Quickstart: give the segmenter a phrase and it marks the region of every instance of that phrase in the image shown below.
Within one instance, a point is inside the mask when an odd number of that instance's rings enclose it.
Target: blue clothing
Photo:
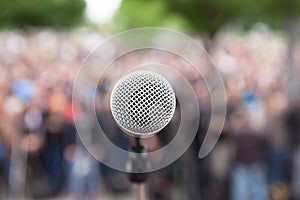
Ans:
[[[266,176],[266,171],[263,165],[261,164],[257,164],[245,165],[240,163],[235,166],[232,172],[231,193],[231,199],[234,200],[267,200],[268,198],[268,188]]]

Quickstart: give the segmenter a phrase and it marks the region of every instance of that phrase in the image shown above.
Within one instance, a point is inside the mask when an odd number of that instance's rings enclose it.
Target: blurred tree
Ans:
[[[166,0],[169,9],[173,12],[180,13],[189,23],[192,28],[196,31],[202,33],[206,33],[210,36],[213,36],[223,25],[236,19],[237,16],[241,14],[243,9],[241,1],[236,0],[213,0],[209,1],[199,0]],[[242,2],[247,3],[243,1]]]
[[[175,21],[179,22],[179,24],[184,24],[183,28],[189,29],[199,33],[206,33],[210,36],[212,36],[224,25],[231,22],[238,22],[244,25],[244,27],[249,27],[257,22],[264,22],[275,28],[287,28],[287,25],[294,21],[300,12],[300,0],[283,1],[281,0],[267,0],[255,2],[248,0],[209,0],[211,1],[202,0],[123,0],[115,19],[120,28],[124,29],[149,26],[162,26]],[[176,16],[176,20],[169,22],[169,20],[173,18],[169,16]]]
[[[190,26],[186,19],[182,15],[182,13],[171,12],[168,7],[167,1],[157,0],[122,0],[120,7],[114,17],[114,23],[116,27],[116,31],[119,31],[134,28],[141,27],[145,27],[158,26],[176,29],[179,30],[189,30]]]
[[[83,21],[84,14],[85,8],[85,0],[1,0],[0,3],[1,12],[0,13],[0,26],[5,27],[13,27],[36,26],[52,26],[57,27],[72,26],[78,24]]]

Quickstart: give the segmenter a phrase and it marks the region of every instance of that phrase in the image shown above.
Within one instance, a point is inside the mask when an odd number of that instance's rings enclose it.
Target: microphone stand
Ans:
[[[136,185],[136,199],[139,200],[145,200],[145,185],[144,183],[140,183]]]
[[[145,195],[145,181],[146,183],[148,177],[148,173],[144,173],[145,169],[149,168],[149,164],[147,161],[147,155],[148,153],[145,147],[140,144],[140,138],[136,137],[135,138],[135,143],[131,148],[131,152],[137,153],[135,154],[129,153],[129,160],[127,164],[127,166],[129,170],[127,171],[131,171],[133,172],[129,173],[129,178],[130,182],[136,186],[136,199],[139,200],[146,200]]]

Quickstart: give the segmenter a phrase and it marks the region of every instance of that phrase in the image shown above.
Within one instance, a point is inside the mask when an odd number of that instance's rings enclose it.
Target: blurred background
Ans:
[[[115,33],[132,28],[150,26],[171,28],[188,34],[202,44],[209,53],[223,76],[227,95],[227,115],[222,135],[212,152],[203,159],[198,159],[198,153],[208,125],[210,116],[210,103],[208,94],[199,92],[198,97],[201,109],[201,119],[198,132],[193,144],[182,157],[170,166],[151,174],[147,186],[147,196],[152,200],[199,200],[261,200],[270,199],[279,200],[300,199],[300,118],[299,73],[300,61],[299,24],[300,1],[265,0],[261,1],[214,0],[208,1],[196,0],[37,0],[0,0],[0,7],[0,191],[0,199],[133,199],[134,189],[125,174],[109,168],[98,162],[86,152],[76,135],[71,100],[72,88],[76,73],[85,58],[96,45]],[[109,128],[108,108],[101,106],[101,97],[96,102],[96,112]],[[166,137],[159,135],[148,143],[153,150],[166,144]],[[120,136],[119,130],[112,130],[112,136],[120,146],[128,146],[128,139]],[[118,65],[129,65],[148,58],[144,56],[123,58]],[[177,59],[169,55],[159,57],[167,63],[175,64]],[[196,82],[197,77],[191,72],[188,78],[191,82]],[[99,85],[99,92],[105,92],[105,82]],[[80,113],[83,109],[77,104],[74,111]],[[89,93],[82,98],[90,98]]]

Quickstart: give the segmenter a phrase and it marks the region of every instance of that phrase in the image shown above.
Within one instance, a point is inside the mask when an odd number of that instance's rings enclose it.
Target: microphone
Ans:
[[[140,173],[129,173],[129,180],[133,183],[137,183],[139,188],[143,188],[143,187],[143,183],[147,181],[148,173],[143,173],[145,169],[149,169],[149,164],[147,160],[147,151],[140,143],[140,137],[149,137],[157,133],[165,127],[171,120],[175,112],[176,104],[176,99],[175,94],[171,85],[164,77],[156,73],[148,71],[136,71],[129,73],[123,77],[117,82],[112,91],[110,101],[110,106],[113,117],[120,129],[131,136],[135,137],[136,145],[132,147],[133,152],[140,154],[136,155],[129,153],[129,160],[126,165],[127,171],[138,172]],[[138,194],[144,194],[143,189],[139,190]],[[141,197],[137,199],[145,199]]]
[[[126,75],[119,80],[114,87],[111,94],[110,103],[111,112],[114,119],[121,130],[130,135],[136,137],[149,137],[157,133],[165,127],[171,120],[174,114],[176,106],[176,99],[175,94],[171,85],[164,77],[154,72],[148,71],[134,71]]]

